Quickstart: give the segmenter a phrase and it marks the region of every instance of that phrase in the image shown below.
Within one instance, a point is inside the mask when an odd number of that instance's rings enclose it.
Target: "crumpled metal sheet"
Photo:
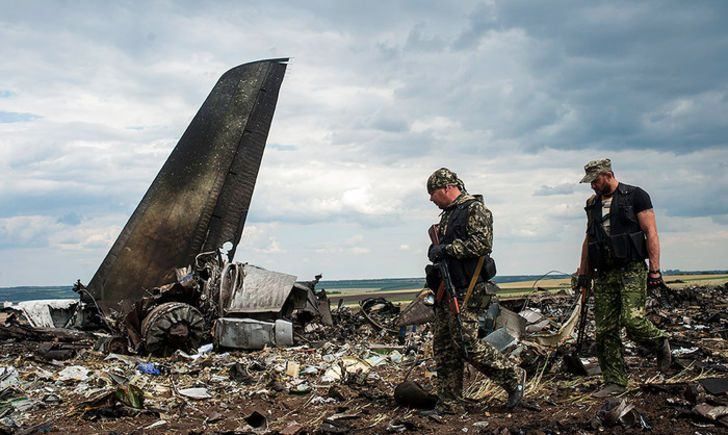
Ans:
[[[88,285],[88,289],[102,306],[111,306],[122,300],[133,301],[144,297],[144,291],[175,280],[175,268],[192,264],[197,254],[218,249],[226,242],[233,243],[228,255],[231,260],[243,229],[268,133],[288,59],[273,59],[244,64],[232,69],[221,77],[179,141]]]
[[[516,313],[501,306],[495,321],[495,328],[505,328],[511,335],[517,339],[519,339],[525,335],[526,319],[525,319]]]
[[[552,348],[556,348],[567,339],[571,336],[577,324],[581,310],[581,302],[579,300],[567,321],[562,324],[558,332],[553,334],[535,334],[530,336],[529,339],[534,341],[541,345]]]
[[[51,300],[38,300],[18,302],[17,305],[9,307],[21,310],[31,326],[37,328],[59,328],[65,326],[80,301],[73,299],[53,299]]]
[[[512,331],[505,327],[500,327],[491,333],[487,336],[482,340],[489,343],[496,348],[499,352],[504,353],[509,350],[513,348],[517,343],[517,337],[511,334]]]
[[[224,273],[225,279],[221,285],[220,296],[221,305],[224,315],[232,314],[271,313],[279,313],[292,291],[297,276],[267,270],[250,264],[238,264],[234,263],[227,266]],[[236,276],[231,278],[228,272],[233,268]]]

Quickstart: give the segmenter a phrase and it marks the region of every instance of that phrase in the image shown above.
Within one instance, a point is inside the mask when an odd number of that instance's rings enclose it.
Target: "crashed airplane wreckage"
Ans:
[[[36,328],[107,329],[111,334],[98,341],[96,348],[104,352],[123,353],[130,352],[167,356],[179,350],[189,352],[197,350],[200,344],[212,342],[218,348],[255,350],[270,345],[285,347],[294,344],[294,326],[301,327],[314,320],[325,325],[333,325],[328,297],[324,290],[316,288],[320,275],[311,281],[297,281],[295,276],[266,270],[247,263],[232,262],[243,230],[286,66],[287,59],[271,59],[241,65],[223,74],[177,144],[88,285],[77,282],[73,289],[80,295],[80,303],[57,306],[40,301],[19,308]],[[516,313],[500,306],[492,315],[495,327],[485,339],[505,353],[511,351],[514,343],[525,335],[526,322]],[[556,334],[529,335],[531,343],[542,348],[556,348],[572,334],[580,309],[578,305]],[[394,328],[429,323],[433,312],[421,294],[402,313]],[[383,329],[369,315],[367,306],[362,305],[362,315],[378,329]],[[396,334],[396,329],[384,328]]]
[[[259,349],[272,344],[284,346],[293,344],[293,322],[305,322],[317,317],[330,324],[331,319],[325,292],[314,289],[319,277],[309,282],[297,282],[296,277],[232,261],[243,230],[273,115],[288,59],[270,59],[240,65],[222,75],[184,133],[87,286],[78,282],[73,289],[80,294],[81,303],[69,325],[83,329],[101,325],[114,334],[98,345],[102,350],[119,352],[126,349],[163,356],[179,350],[190,351],[211,338],[215,346],[244,349]]]

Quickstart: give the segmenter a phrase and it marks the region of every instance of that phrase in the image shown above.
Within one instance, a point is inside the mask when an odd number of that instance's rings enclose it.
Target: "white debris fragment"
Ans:
[[[206,388],[202,387],[196,387],[195,388],[191,388],[181,389],[177,391],[182,396],[197,400],[200,400],[212,398],[212,396]]]
[[[157,428],[163,426],[167,424],[167,421],[163,420],[158,420],[158,421],[149,425],[143,428],[146,430],[149,430]]]
[[[16,368],[12,366],[8,366],[6,367],[0,367],[0,390],[2,390],[9,386],[18,384],[19,380],[18,376],[18,372]]]
[[[403,356],[402,355],[399,351],[395,350],[389,354],[389,358],[392,362],[396,364],[400,362],[401,362]]]
[[[88,374],[90,370],[85,367],[76,365],[74,366],[69,366],[65,368],[58,373],[58,380],[63,382],[71,380],[78,381],[84,381],[89,378]]]

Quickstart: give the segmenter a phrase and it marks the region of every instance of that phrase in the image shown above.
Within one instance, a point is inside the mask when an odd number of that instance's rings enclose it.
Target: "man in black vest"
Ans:
[[[525,386],[526,372],[512,363],[490,344],[482,340],[479,333],[481,323],[478,317],[483,315],[488,306],[491,297],[486,280],[478,272],[468,306],[462,308],[459,325],[445,294],[438,295],[434,308],[435,314],[433,352],[437,365],[438,393],[443,407],[452,409],[462,397],[464,360],[468,362],[505,389],[508,394],[507,407],[514,408],[521,400]],[[426,182],[431,201],[442,210],[438,233],[439,244],[430,245],[428,256],[433,263],[443,261],[447,262],[452,283],[458,296],[458,304],[462,307],[464,295],[476,271],[480,257],[489,258],[492,248],[492,215],[481,200],[466,193],[464,184],[455,173],[446,168],[441,168],[433,173]],[[435,291],[439,290],[441,279],[437,271],[431,264],[426,268],[428,287]]]
[[[628,382],[620,335],[621,329],[625,327],[628,338],[656,352],[659,370],[666,373],[671,363],[671,352],[666,334],[654,326],[645,316],[646,288],[664,286],[660,269],[660,248],[653,207],[649,195],[641,188],[621,183],[615,178],[609,158],[591,161],[585,165],[585,175],[580,183],[590,183],[595,194],[587,200],[585,208],[588,220],[586,236],[583,242],[578,277],[579,287],[589,287],[590,279],[594,280],[596,334],[597,353],[605,384],[594,396],[602,398],[624,392]],[[645,263],[645,259],[649,259],[649,269]]]

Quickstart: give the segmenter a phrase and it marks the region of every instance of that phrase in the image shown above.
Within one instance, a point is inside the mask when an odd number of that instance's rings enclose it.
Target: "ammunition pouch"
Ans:
[[[426,286],[430,289],[435,292],[438,290],[440,283],[442,279],[439,269],[432,264],[428,264],[425,268],[426,280]]]
[[[591,270],[592,269],[597,269],[602,270],[606,264],[606,260],[610,257],[608,251],[606,244],[595,241],[590,240],[588,244],[588,257]]]
[[[588,257],[590,261],[590,265],[594,268],[601,270],[624,265],[634,261],[638,261],[646,259],[648,255],[645,235],[643,231],[619,234],[608,236],[606,242],[590,241],[588,245]]]
[[[485,259],[481,271],[481,276],[485,282],[495,277],[497,273],[496,264],[493,258],[489,255],[485,255]]]
[[[637,232],[629,234],[634,255],[635,259],[643,260],[648,258],[648,254],[646,240],[646,235],[642,230]]]

